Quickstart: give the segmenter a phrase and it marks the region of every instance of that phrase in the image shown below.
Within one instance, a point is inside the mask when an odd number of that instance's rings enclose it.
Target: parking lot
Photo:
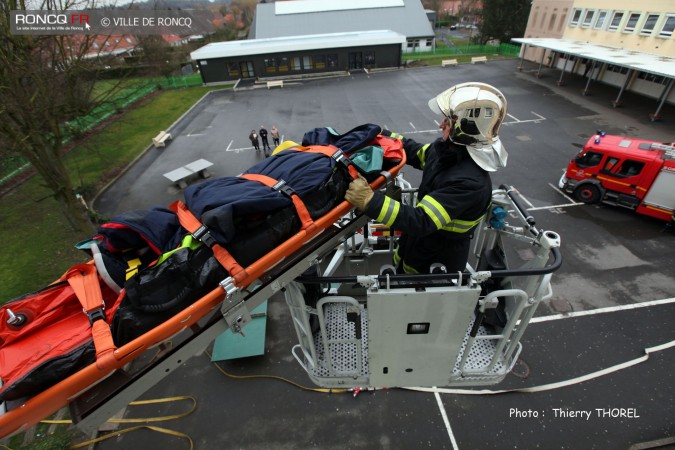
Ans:
[[[426,106],[432,96],[458,82],[479,81],[497,86],[509,101],[509,114],[500,134],[509,154],[508,166],[493,175],[493,185],[512,184],[525,198],[540,228],[561,234],[563,266],[553,277],[554,298],[539,309],[537,316],[570,315],[533,324],[526,335],[522,357],[526,371],[510,376],[494,389],[540,385],[568,379],[638,358],[645,348],[673,341],[675,274],[675,233],[664,230],[664,223],[616,207],[580,205],[557,189],[558,178],[578,149],[596,130],[672,142],[675,113],[670,105],[664,112],[665,122],[650,122],[647,115],[656,108],[656,101],[628,96],[624,110],[611,109],[612,90],[598,85],[593,97],[582,97],[573,77],[565,87],[556,87],[557,72],[536,80],[529,71],[517,71],[519,61],[509,60],[446,68],[420,68],[308,81],[286,81],[282,89],[227,90],[212,93],[169,129],[175,139],[164,149],[151,149],[96,201],[95,208],[105,214],[170,203],[183,195],[163,174],[201,158],[210,161],[213,176],[234,176],[263,157],[250,146],[249,130],[276,125],[285,139],[300,142],[305,131],[326,125],[342,132],[369,121],[422,142],[436,138],[438,119]],[[235,380],[224,376],[204,355],[195,357],[152,389],[143,398],[192,395],[199,403],[196,413],[169,426],[192,435],[197,448],[505,448],[618,448],[675,435],[673,391],[669,381],[675,359],[666,349],[648,361],[611,376],[544,393],[472,396],[395,390],[333,395],[309,392],[272,380]],[[239,375],[262,374],[285,376],[307,386],[310,382],[289,354],[295,336],[282,298],[270,300],[266,354],[221,365]],[[572,418],[559,416],[557,410],[594,410],[609,407],[638,409],[639,418]],[[155,437],[138,432],[100,444],[100,448],[150,446]],[[539,417],[514,417],[512,409],[538,411]],[[405,177],[416,184],[421,177],[414,169],[406,169]],[[604,314],[577,315],[600,308],[608,308]],[[637,303],[648,306],[628,310]]]

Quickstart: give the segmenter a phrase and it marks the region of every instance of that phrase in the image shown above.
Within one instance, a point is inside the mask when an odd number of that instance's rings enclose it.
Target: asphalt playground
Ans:
[[[198,404],[192,415],[160,425],[190,435],[197,449],[271,449],[554,448],[579,449],[662,448],[675,442],[675,403],[672,381],[675,357],[672,346],[675,335],[675,231],[665,229],[664,223],[616,207],[580,205],[556,188],[563,169],[585,141],[599,129],[615,134],[675,142],[675,107],[668,105],[662,109],[663,121],[651,122],[648,115],[657,109],[657,100],[626,94],[623,109],[610,107],[619,89],[592,84],[590,96],[581,96],[585,81],[566,74],[566,86],[557,86],[559,72],[547,68],[538,79],[534,63],[519,71],[520,60],[502,60],[479,65],[406,69],[323,79],[286,81],[281,89],[252,88],[217,91],[207,95],[169,129],[174,139],[163,149],[150,148],[94,201],[95,209],[106,215],[157,205],[165,205],[182,198],[182,190],[162,175],[201,158],[213,163],[209,170],[213,177],[235,176],[265,156],[254,150],[247,137],[251,129],[278,127],[284,140],[301,141],[304,132],[327,125],[343,133],[362,123],[374,123],[425,143],[436,138],[438,119],[427,107],[427,101],[437,93],[459,82],[480,81],[499,87],[509,102],[508,116],[500,135],[509,153],[508,166],[493,175],[493,185],[511,184],[523,195],[540,229],[556,231],[562,238],[563,267],[552,277],[553,298],[539,309],[524,338],[521,358],[511,375],[486,393],[428,392],[398,389],[332,394],[307,390],[312,384],[289,353],[296,337],[283,298],[272,297],[269,302],[265,355],[212,364],[206,352],[195,356],[145,394],[142,399],[190,395]],[[171,448],[188,448],[177,438],[141,430],[98,443],[97,448],[145,448],[161,445]],[[125,416],[175,414],[173,404],[138,413],[127,407]],[[497,392],[551,384],[555,386],[533,392]],[[274,378],[232,378],[223,372],[239,376],[260,375],[282,377],[296,385]],[[421,176],[411,167],[403,173],[415,185]],[[573,380],[569,386],[555,384]]]

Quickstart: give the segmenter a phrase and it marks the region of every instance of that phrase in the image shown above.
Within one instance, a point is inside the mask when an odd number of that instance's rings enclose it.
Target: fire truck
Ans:
[[[569,164],[559,183],[559,187],[566,192],[573,194],[576,199],[587,204],[604,203],[624,207],[661,220],[673,221],[675,207],[675,145],[634,138],[610,135],[598,130],[596,135],[592,136]]]

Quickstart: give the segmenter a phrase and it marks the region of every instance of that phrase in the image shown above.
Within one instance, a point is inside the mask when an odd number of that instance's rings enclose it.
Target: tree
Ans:
[[[523,37],[525,32],[531,6],[531,0],[483,0],[483,20],[481,25],[479,38],[482,45],[491,40],[495,39],[503,43],[509,43],[513,37]]]
[[[66,121],[89,114],[95,108],[110,100],[116,86],[111,85],[107,91],[93,94],[96,73],[100,68],[96,58],[90,58],[93,37],[82,35],[12,35],[10,27],[10,11],[15,10],[27,10],[26,0],[0,0],[0,106],[0,141],[6,145],[6,151],[21,154],[37,171],[62,208],[65,215],[74,230],[90,231],[92,226],[84,209],[76,198],[74,186],[64,161],[64,141],[70,134]],[[79,9],[94,9],[93,1],[70,3],[76,0],[42,0],[41,4],[30,3],[28,9],[42,9],[62,11],[75,6]]]

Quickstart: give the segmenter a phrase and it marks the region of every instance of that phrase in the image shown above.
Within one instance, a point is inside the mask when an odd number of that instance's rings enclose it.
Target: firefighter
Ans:
[[[430,144],[421,144],[384,129],[383,134],[402,139],[409,164],[423,171],[416,207],[407,206],[378,192],[373,192],[364,179],[354,180],[350,185],[345,198],[368,216],[402,232],[394,257],[396,273],[429,273],[432,264],[441,263],[448,272],[463,271],[467,264],[470,242],[474,230],[486,213],[491,201],[492,184],[489,173],[506,165],[507,155],[498,136],[500,126],[506,115],[507,103],[502,93],[490,85],[475,82],[456,85],[429,100],[430,109],[444,118],[439,126],[442,136]]]

